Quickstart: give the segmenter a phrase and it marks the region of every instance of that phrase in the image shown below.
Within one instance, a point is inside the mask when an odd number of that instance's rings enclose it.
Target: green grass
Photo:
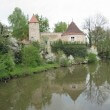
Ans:
[[[61,67],[57,64],[44,64],[46,65],[42,65],[37,67],[30,67],[18,66],[13,70],[15,71],[9,72],[0,73],[0,79],[3,78],[7,78],[11,76],[12,77],[19,77],[28,75],[32,75],[32,74],[41,72],[54,68],[56,68]]]

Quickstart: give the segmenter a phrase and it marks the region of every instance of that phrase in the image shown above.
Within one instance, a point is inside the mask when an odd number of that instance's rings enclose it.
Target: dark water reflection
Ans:
[[[54,70],[50,70],[50,71],[38,74],[24,78],[15,79],[6,84],[2,83],[0,85],[0,110],[110,110],[110,64],[106,62],[102,62],[98,64],[88,65],[81,65],[65,68],[61,68]]]

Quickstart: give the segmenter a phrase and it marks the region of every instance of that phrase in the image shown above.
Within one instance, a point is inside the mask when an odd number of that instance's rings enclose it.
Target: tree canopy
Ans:
[[[94,44],[97,45],[97,44],[99,40],[102,36],[101,36],[104,31],[104,27],[105,27],[107,23],[107,19],[102,15],[100,14],[98,14],[92,17],[87,18],[85,21],[84,26],[84,30],[85,28],[88,32],[89,43],[90,47]]]
[[[12,33],[13,37],[16,37],[17,39],[21,39],[21,40],[28,37],[28,20],[26,16],[24,14],[20,8],[16,7],[11,15],[9,15],[8,19],[10,24],[11,24]]]
[[[7,36],[9,32],[8,29],[8,27],[4,25],[0,22],[0,36]]]
[[[43,15],[39,16],[37,13],[36,16],[39,22],[40,28],[40,32],[48,32],[50,28],[49,27],[49,22],[47,18],[42,16]]]
[[[67,28],[67,24],[66,23],[61,21],[61,22],[56,23],[54,28],[54,32],[65,32]]]

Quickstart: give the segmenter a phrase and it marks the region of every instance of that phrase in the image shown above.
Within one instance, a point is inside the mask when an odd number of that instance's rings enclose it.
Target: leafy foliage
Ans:
[[[12,55],[9,53],[8,53],[4,55],[0,55],[0,70],[1,72],[12,71],[13,70],[15,65]]]
[[[9,33],[8,28],[8,27],[4,25],[0,22],[0,36],[3,36],[1,37],[6,36],[4,37],[8,36]]]
[[[23,13],[21,9],[16,7],[13,12],[8,18],[9,22],[11,25],[12,31],[12,35],[18,39],[23,39],[28,37],[28,19],[27,18]]]
[[[39,16],[38,13],[36,16],[39,22],[40,28],[40,32],[48,32],[49,30],[49,22],[47,18],[42,16],[43,15]]]
[[[22,62],[22,54],[21,50],[14,53],[14,59],[16,64],[21,64]]]
[[[88,63],[93,63],[97,61],[96,55],[92,53],[89,53],[88,56]]]
[[[105,28],[97,27],[92,31],[91,30],[92,39],[92,43],[97,46],[99,42],[105,39],[106,35],[106,31],[103,29]]]
[[[92,17],[87,18],[85,21],[84,25],[84,29],[86,29],[88,33],[89,43],[90,48],[93,44],[96,45],[98,41],[99,39],[100,41],[100,35],[103,34],[103,29],[106,25],[108,21],[107,20],[103,15],[99,14],[96,15]]]
[[[23,65],[28,66],[38,66],[42,64],[42,60],[40,54],[39,49],[32,45],[27,45],[29,46],[25,46],[22,50],[22,61]]]
[[[56,57],[57,56],[56,60],[57,58],[57,63],[59,63],[61,67],[67,67],[69,63],[68,64],[68,59],[66,55],[65,55],[63,51],[59,50],[57,53]]]
[[[67,24],[64,22],[57,22],[59,23],[55,24],[54,32],[65,32],[67,28]]]
[[[68,56],[73,55],[71,56],[78,57],[86,57],[87,55],[87,46],[86,48],[85,44],[69,43],[69,42],[56,41],[58,42],[54,42],[51,46],[52,47],[52,51],[56,53],[60,50],[62,51]]]
[[[62,56],[59,61],[60,66],[63,67],[67,67],[69,65],[68,60],[66,56]]]
[[[8,53],[9,47],[8,45],[9,43],[8,39],[6,37],[0,36],[0,53],[3,54]]]
[[[103,34],[102,39],[100,39],[97,45],[97,48],[99,56],[103,58],[108,58],[106,59],[110,58],[110,30],[106,30],[108,31],[105,31],[104,35],[103,33],[102,36]]]

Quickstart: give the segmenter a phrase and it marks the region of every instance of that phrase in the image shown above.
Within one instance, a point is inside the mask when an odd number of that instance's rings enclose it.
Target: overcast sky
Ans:
[[[87,17],[92,16],[98,13],[101,13],[103,15],[110,21],[110,0],[0,0],[0,21],[4,23],[4,24],[8,24],[8,19],[7,21],[8,16],[12,13],[15,7],[17,7],[21,8],[24,13],[24,14],[29,15],[29,18],[34,14],[38,13],[39,15],[43,15],[43,16],[48,18],[49,20],[50,25],[52,28],[54,24],[59,21],[64,21],[68,23],[69,23],[73,20],[81,29],[84,21]]]

